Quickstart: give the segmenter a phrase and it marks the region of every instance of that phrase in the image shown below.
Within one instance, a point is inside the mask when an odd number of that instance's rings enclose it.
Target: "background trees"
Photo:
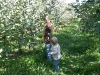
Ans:
[[[0,22],[0,39],[1,39],[0,43],[0,47],[3,51],[4,54],[14,50],[19,50],[21,52],[23,48],[27,49],[28,47],[30,50],[31,45],[32,47],[35,45],[31,43],[36,41],[37,34],[38,36],[41,32],[42,33],[45,23],[44,17],[44,13],[48,13],[49,14],[49,18],[51,22],[54,27],[55,30],[57,30],[61,29],[62,25],[64,26],[65,25],[68,23],[70,18],[73,18],[74,12],[70,5],[64,4],[56,0],[1,0],[0,3]]]
[[[54,32],[58,31],[56,32],[58,33],[53,33],[58,37],[61,47],[62,55],[63,55],[60,66],[61,66],[61,75],[74,75],[72,74],[81,75],[98,75],[100,70],[100,67],[97,65],[100,65],[100,17],[100,3],[89,0],[89,1],[85,3],[84,1],[82,4],[66,4],[62,2],[60,2],[56,0],[0,0],[0,68],[0,75],[13,75],[15,74],[20,75],[24,74],[25,75],[29,74],[30,75],[37,75],[35,74],[44,75],[55,75],[55,74],[52,69],[52,63],[48,65],[49,61],[44,61],[44,48],[43,44],[41,44],[43,34],[43,29],[45,24],[44,13],[48,13],[49,14],[49,18],[54,28]],[[8,55],[14,51],[19,51],[19,52],[23,51],[24,52],[22,55],[16,56],[8,57]],[[7,57],[3,58],[1,58],[2,57],[6,55]],[[36,48],[36,53],[35,51]]]
[[[76,6],[76,10],[75,10],[78,15],[78,18],[82,19],[80,21],[80,27],[82,31],[87,31],[88,33],[88,31],[92,33],[92,34],[96,34],[99,35],[100,33],[99,34],[100,27],[99,26],[100,22],[98,21],[100,21],[99,16],[100,18],[100,11],[99,7],[100,9],[100,4],[98,3],[93,2],[95,1],[90,1],[88,0],[87,2],[79,6]]]

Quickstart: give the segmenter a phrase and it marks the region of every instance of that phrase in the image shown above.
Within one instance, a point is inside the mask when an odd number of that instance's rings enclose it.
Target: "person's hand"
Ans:
[[[48,17],[48,16],[46,16],[45,18],[47,21]]]

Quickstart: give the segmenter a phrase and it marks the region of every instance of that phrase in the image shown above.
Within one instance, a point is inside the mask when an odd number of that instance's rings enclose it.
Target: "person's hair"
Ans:
[[[58,42],[58,41],[57,37],[53,36],[51,39],[51,41],[53,44],[57,44]]]
[[[50,33],[52,34],[52,30],[53,30],[51,25],[46,25],[45,28],[45,32]]]

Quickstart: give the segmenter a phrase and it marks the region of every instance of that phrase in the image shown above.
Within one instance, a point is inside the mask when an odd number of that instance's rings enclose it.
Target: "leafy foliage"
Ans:
[[[99,4],[87,3],[80,6],[75,6],[76,16],[74,15],[72,7],[68,5],[64,6],[64,4],[59,2],[55,0],[51,0],[47,1],[43,0],[15,0],[17,1],[11,0],[1,0],[0,3],[0,21],[1,19],[0,25],[0,55],[5,55],[6,53],[6,57],[2,58],[0,58],[0,75],[50,75],[74,75],[98,75],[100,70],[100,42],[100,38],[98,37],[99,33],[99,9]],[[59,31],[54,33],[54,35],[58,37],[59,44],[61,45],[62,57],[60,64],[60,71],[59,73],[55,73],[53,69],[53,62],[48,62],[44,57],[45,54],[44,49],[45,45],[41,43],[43,34],[42,34],[44,23],[44,14],[42,14],[46,12],[47,14],[48,12],[51,22],[55,28],[54,27],[55,32],[57,29],[61,31]],[[13,51],[15,51],[18,50],[20,51],[23,50],[23,52],[21,55],[15,54],[9,54]],[[73,21],[68,25],[69,20],[73,20],[73,15],[74,17],[74,21]],[[75,19],[78,14],[77,20],[75,20]],[[69,11],[67,13],[66,9],[67,10]],[[72,13],[71,17],[70,13]],[[68,20],[67,22],[65,21]]]
[[[11,75],[12,73],[12,75],[16,74],[21,75],[34,75],[32,74],[41,75],[60,75],[74,75],[97,75],[99,74],[100,66],[99,68],[100,62],[99,64],[100,58],[100,54],[99,50],[100,46],[100,42],[97,41],[100,39],[95,39],[95,37],[90,39],[88,39],[89,36],[90,35],[82,32],[80,32],[80,29],[78,25],[79,23],[79,21],[73,21],[70,25],[66,27],[62,30],[60,32],[56,32],[55,35],[56,36],[58,37],[58,41],[61,46],[62,56],[60,63],[60,71],[59,73],[55,73],[53,69],[53,62],[48,62],[44,57],[45,50],[44,49],[44,44],[37,44],[39,45],[35,46],[36,50],[35,53],[33,50],[31,51],[24,52],[23,54],[17,57],[13,57],[3,58],[0,60],[0,74],[3,75],[7,75],[5,74]],[[87,42],[88,40],[88,44]]]
[[[100,19],[99,16],[100,18],[100,11],[99,7],[100,9],[100,4],[96,3],[93,3],[89,2],[91,3],[87,2],[86,3],[81,5],[82,6],[77,6],[76,11],[77,14],[78,12],[78,18],[80,18],[81,19],[80,24],[81,30],[84,31],[88,32],[88,31],[92,33],[93,34],[100,35],[100,30],[99,32],[100,28],[100,21],[99,23]]]
[[[2,50],[3,48],[3,56],[6,53],[11,53],[9,52],[17,50],[22,51],[24,49],[29,49],[33,47],[34,47],[34,46],[37,41],[36,39],[38,35],[42,33],[44,28],[45,22],[44,18],[44,14],[47,13],[49,14],[50,20],[53,25],[55,30],[59,30],[59,26],[61,28],[59,25],[63,23],[63,24],[68,22],[70,21],[66,21],[67,17],[63,17],[67,14],[64,13],[68,10],[65,8],[70,8],[70,6],[65,6],[56,0],[51,0],[47,1],[47,0],[46,1],[42,0],[15,0],[17,1],[13,0],[1,0],[0,3],[0,22],[1,20],[0,25],[0,40],[1,38],[0,44],[1,42],[0,46]],[[68,19],[73,17],[74,13],[73,15],[68,18]],[[62,21],[59,20],[63,19],[62,20]],[[64,16],[62,15],[65,14]]]

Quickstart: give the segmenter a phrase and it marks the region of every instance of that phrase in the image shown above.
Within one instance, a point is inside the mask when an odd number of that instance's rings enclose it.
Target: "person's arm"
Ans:
[[[57,52],[60,51],[60,46],[58,46],[51,52],[49,53],[52,55],[59,53]]]
[[[53,51],[49,53],[52,55],[59,53],[58,52],[58,50],[56,49]]]

